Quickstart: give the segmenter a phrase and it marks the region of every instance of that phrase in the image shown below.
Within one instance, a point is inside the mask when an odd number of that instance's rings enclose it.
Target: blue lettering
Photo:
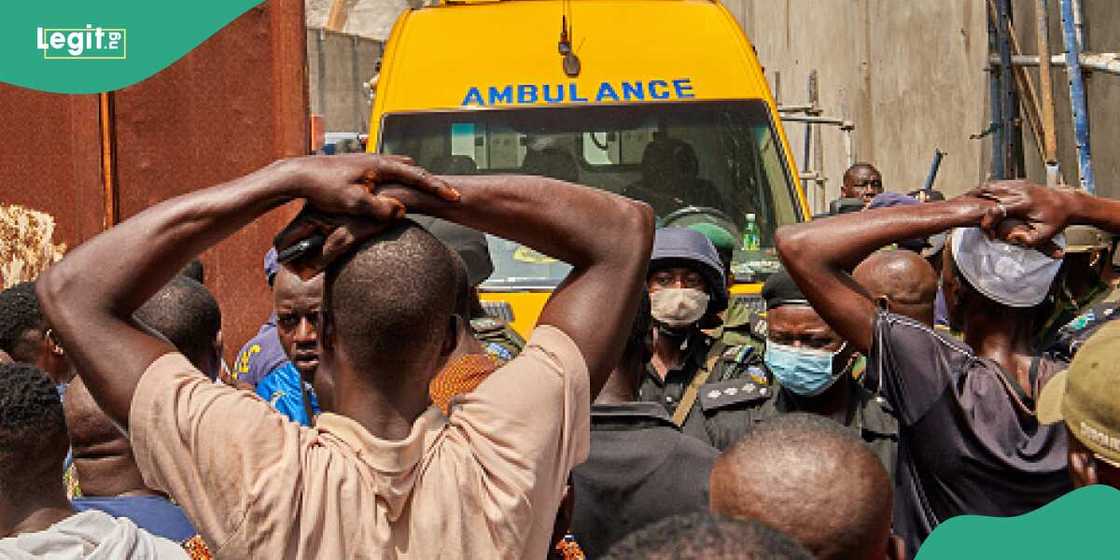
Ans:
[[[520,84],[488,87],[487,96],[484,95],[481,87],[469,87],[462,101],[461,106],[481,106],[507,104],[518,104],[527,105],[541,103],[555,104],[567,101],[575,103],[586,103],[592,100],[581,95],[578,82],[567,83],[566,91],[564,84]],[[640,81],[601,82],[594,97],[596,103],[632,101],[679,99],[693,99],[697,96],[691,78],[681,78],[670,80],[651,80],[647,82]]]
[[[543,90],[543,97],[546,103],[560,103],[564,101],[564,89],[562,84],[556,85],[556,95],[555,97],[550,94],[551,86],[546,84],[542,86]]]
[[[596,102],[600,103],[608,99],[616,102],[620,101],[620,97],[609,82],[603,82],[600,87],[596,97]]]
[[[470,87],[461,105],[466,106],[472,104],[472,103],[480,106],[484,106],[485,102],[478,88],[476,87]]]
[[[532,104],[537,103],[539,99],[536,85],[527,84],[518,86],[518,103],[523,104]]]
[[[513,102],[513,87],[508,85],[500,90],[493,86],[489,87],[489,105],[495,105],[499,103],[512,104]]]
[[[693,87],[690,79],[677,79],[672,82],[676,92],[676,97],[680,99],[685,99],[694,98]]]
[[[645,94],[643,86],[643,82],[639,81],[634,82],[621,82],[624,100],[629,101],[634,100],[641,101],[645,99]]]
[[[569,83],[569,100],[572,102],[586,102],[590,99],[583,97],[579,96],[578,89],[577,91],[578,83]]]

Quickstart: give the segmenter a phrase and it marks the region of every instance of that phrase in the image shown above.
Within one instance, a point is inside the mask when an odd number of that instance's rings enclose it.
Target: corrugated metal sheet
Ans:
[[[305,25],[303,0],[271,0],[247,12],[170,67],[141,83],[112,94],[111,141],[115,164],[114,183],[122,219],[170,197],[244,175],[279,158],[304,154],[308,147]],[[17,202],[54,215],[60,236],[71,247],[100,230],[103,211],[98,96],[55,96],[0,86],[0,159],[1,202]],[[241,343],[253,335],[272,307],[261,268],[262,257],[274,234],[297,210],[288,206],[255,223],[203,256],[207,284],[222,305],[226,357],[231,359]]]
[[[303,0],[272,0],[246,13],[178,62],[152,78],[115,94],[115,127],[121,213],[125,218],[172,196],[244,175],[278,158],[305,154],[308,145]],[[207,285],[217,295],[223,311],[223,329],[229,358],[254,333],[271,309],[271,301],[262,272],[262,257],[275,233],[288,221],[294,209],[272,213],[204,255]]]
[[[101,231],[102,201],[100,170],[100,155],[98,101],[95,95],[70,96],[37,92],[0,83],[0,204],[19,204],[50,214],[56,221],[55,239],[72,247]]]

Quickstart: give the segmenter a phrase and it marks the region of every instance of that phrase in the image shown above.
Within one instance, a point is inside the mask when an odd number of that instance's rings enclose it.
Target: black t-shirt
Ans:
[[[968,345],[941,334],[909,318],[884,312],[877,317],[867,373],[898,413],[900,438],[894,501],[894,531],[906,539],[909,555],[915,555],[920,544],[939,523],[959,514],[1014,516],[1036,509],[1072,489],[1067,469],[1067,439],[1062,425],[1039,425],[1032,404],[994,361],[977,356]],[[1033,394],[1052,376],[1065,367],[1064,363],[1041,359]]]
[[[650,523],[672,515],[708,510],[708,477],[719,451],[697,439],[683,434],[672,422],[662,405],[655,403],[636,402],[613,405],[596,405],[592,407],[590,452],[587,461],[572,470],[575,501],[571,531],[589,558],[600,558],[619,539]]]

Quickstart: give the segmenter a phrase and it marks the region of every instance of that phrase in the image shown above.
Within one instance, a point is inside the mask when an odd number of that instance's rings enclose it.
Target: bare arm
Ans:
[[[48,270],[36,284],[44,312],[100,407],[121,425],[127,427],[131,401],[140,377],[156,358],[174,349],[166,342],[152,335],[132,321],[131,314],[176,274],[189,260],[268,211],[295,198],[305,197],[326,211],[362,215],[384,222],[404,213],[398,202],[370,195],[367,185],[384,181],[398,181],[447,194],[444,185],[398,158],[358,155],[281,161],[242,178],[162,202],[81,245]]]
[[[574,269],[553,294],[542,313],[538,323],[557,327],[573,339],[583,354],[590,372],[592,397],[598,393],[620,356],[635,313],[651,250],[653,234],[653,214],[648,205],[596,189],[536,176],[443,177],[462,196],[457,205],[413,192],[398,193],[397,189],[384,193],[402,200],[410,211],[439,217],[515,241],[572,265]]]
[[[1120,233],[1120,201],[1090,195],[1081,190],[1066,187],[1049,188],[1023,181],[1003,181],[984,185],[970,193],[999,203],[990,209],[983,222],[985,229],[992,230],[1006,218],[1022,220],[1027,227],[1016,227],[1006,236],[1010,241],[1045,250],[1044,244],[1051,238],[1070,224],[1091,225],[1112,233]]]
[[[879,209],[847,214],[781,228],[776,235],[776,245],[783,264],[816,310],[835,331],[864,353],[870,349],[876,308],[870,294],[854,281],[848,272],[873,252],[885,246],[907,239],[932,235],[952,228],[978,225],[988,208],[994,206],[993,202],[972,197],[960,197],[950,201],[902,207]]]

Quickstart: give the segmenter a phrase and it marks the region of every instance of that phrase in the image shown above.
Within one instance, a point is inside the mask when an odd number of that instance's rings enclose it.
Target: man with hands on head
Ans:
[[[618,359],[635,310],[652,241],[652,211],[643,204],[597,190],[539,177],[433,177],[402,158],[356,154],[282,161],[241,178],[160,203],[77,248],[39,280],[38,289],[50,299],[46,313],[72,352],[91,394],[112,418],[129,429],[137,460],[150,486],[167,492],[180,503],[218,556],[295,558],[318,557],[452,558],[543,557],[569,470],[587,456],[589,404]],[[165,342],[134,326],[129,315],[191,258],[275,207],[301,197],[320,218],[293,224],[277,248],[282,251],[309,233],[323,235],[322,250],[292,264],[305,279],[325,270],[320,362],[336,386],[335,413],[322,414],[313,429],[287,422],[251,394],[209,383]],[[427,385],[455,345],[453,270],[446,249],[428,233],[402,218],[406,207],[519,242],[573,265],[572,272],[551,297],[524,352],[456,402],[449,418],[431,406]],[[610,230],[585,228],[592,217]],[[243,429],[223,430],[233,420]],[[94,333],[80,327],[101,324]]]
[[[776,242],[783,262],[812,305],[837,333],[869,356],[867,378],[892,405],[899,419],[899,455],[895,486],[894,530],[907,540],[907,549],[913,554],[922,540],[942,521],[959,514],[1016,515],[1038,508],[1071,489],[1065,471],[1066,436],[1062,430],[1040,424],[1033,410],[1040,388],[1065,365],[1041,356],[1031,344],[1043,314],[1045,298],[1060,265],[1061,237],[1052,240],[1073,218],[1066,208],[1102,207],[1085,203],[1087,196],[1014,183],[996,183],[949,201],[873,210],[780,229]],[[919,321],[879,309],[871,296],[847,272],[877,249],[905,239],[927,236],[954,229],[945,249],[942,282],[953,326],[963,331],[963,342],[943,336]]]

